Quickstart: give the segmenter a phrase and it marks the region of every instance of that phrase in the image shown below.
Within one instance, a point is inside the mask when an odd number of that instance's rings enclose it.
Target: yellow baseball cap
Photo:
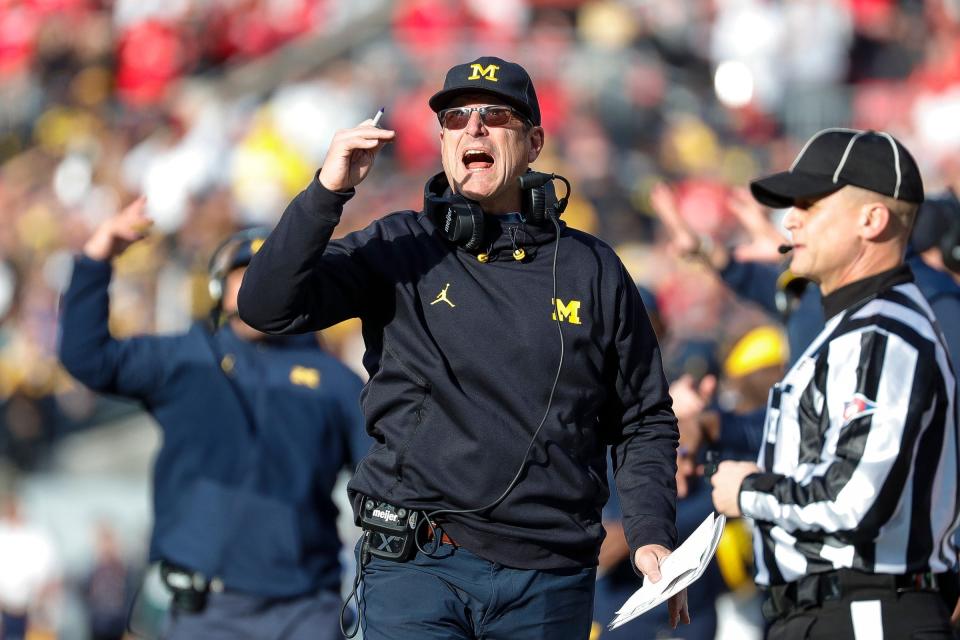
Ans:
[[[727,376],[737,378],[768,367],[782,365],[787,362],[789,350],[785,336],[780,329],[770,325],[763,325],[748,332],[732,348],[724,363],[724,371]]]

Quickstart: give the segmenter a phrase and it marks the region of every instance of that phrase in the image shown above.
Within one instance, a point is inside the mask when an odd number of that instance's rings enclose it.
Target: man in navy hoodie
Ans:
[[[108,330],[111,260],[144,236],[150,225],[142,198],[100,225],[76,259],[72,279],[62,303],[60,357],[68,372],[93,390],[138,399],[163,430],[163,442],[154,466],[154,524],[149,551],[174,599],[166,639],[313,640],[342,638],[339,622],[341,576],[335,505],[330,497],[340,469],[358,462],[369,446],[359,409],[360,379],[333,357],[321,351],[313,335],[274,339],[252,329],[236,317],[236,296],[245,266],[264,238],[241,233],[225,242],[212,261],[212,280],[223,322],[213,327],[199,321],[186,334],[115,339]]]
[[[656,340],[631,277],[609,246],[556,220],[548,189],[522,189],[519,180],[542,150],[544,135],[534,84],[522,66],[489,56],[453,67],[429,105],[438,114],[443,171],[426,184],[423,212],[398,211],[338,240],[329,240],[354,189],[368,174],[378,151],[396,135],[370,121],[335,134],[318,177],[291,204],[250,266],[240,292],[240,314],[247,323],[271,334],[312,331],[351,317],[362,318],[369,380],[362,397],[367,429],[377,442],[348,485],[356,517],[369,530],[359,548],[365,640],[423,638],[588,638],[597,558],[603,535],[601,510],[607,498],[606,453],[610,446],[626,535],[638,573],[657,581],[658,566],[675,545],[676,453],[678,434]],[[687,620],[685,592],[670,601],[671,624]],[[410,528],[387,537],[376,532],[400,524]]]

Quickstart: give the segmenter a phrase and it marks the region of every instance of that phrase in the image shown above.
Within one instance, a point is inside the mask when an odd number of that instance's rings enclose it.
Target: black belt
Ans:
[[[803,576],[794,582],[769,587],[767,598],[763,605],[763,614],[770,622],[795,611],[818,607],[831,600],[838,600],[861,589],[887,590],[899,593],[912,591],[943,592],[944,598],[951,597],[956,593],[957,574],[951,572],[939,574],[924,572],[905,574],[873,574],[846,569],[841,569]]]
[[[431,521],[431,526],[427,527],[425,535],[427,541],[433,541],[436,536],[435,532],[439,530],[441,533],[440,543],[456,547],[460,546],[437,524]]]

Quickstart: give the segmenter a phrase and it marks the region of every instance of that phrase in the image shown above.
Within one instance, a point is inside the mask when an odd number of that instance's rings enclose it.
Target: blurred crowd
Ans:
[[[426,103],[450,65],[485,54],[520,61],[537,82],[547,146],[535,168],[564,174],[574,187],[565,220],[614,244],[636,280],[647,288],[670,334],[661,336],[675,375],[691,374],[685,359],[695,344],[707,344],[703,358],[728,363],[737,340],[772,319],[758,308],[737,301],[705,265],[670,254],[650,199],[657,183],[671,184],[678,212],[695,233],[733,246],[748,236],[734,212],[738,188],[765,171],[787,167],[804,139],[827,125],[882,129],[900,138],[919,161],[929,194],[960,181],[960,3],[956,0],[501,0],[352,0],[0,0],[0,466],[20,477],[56,471],[55,449],[63,437],[131,413],[132,407],[88,394],[64,373],[55,360],[57,299],[69,277],[70,259],[101,220],[144,193],[156,232],[121,258],[112,295],[111,324],[115,334],[177,330],[207,313],[207,260],[218,242],[238,228],[275,223],[287,201],[307,184],[320,164],[332,134],[385,108],[384,126],[398,131],[345,215],[338,233],[356,229],[388,211],[421,207],[422,184],[439,169],[438,123]],[[358,327],[351,324],[325,331],[326,344],[360,372]],[[82,572],[94,576],[94,559],[117,555],[104,531]],[[83,584],[83,580],[51,569],[49,583]],[[103,582],[116,591],[129,580],[107,572]],[[0,533],[13,522],[12,509],[0,517]]]

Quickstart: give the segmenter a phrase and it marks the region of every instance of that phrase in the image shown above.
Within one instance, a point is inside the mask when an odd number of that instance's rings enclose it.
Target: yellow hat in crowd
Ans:
[[[782,365],[787,362],[789,350],[787,342],[782,331],[774,326],[764,325],[752,330],[742,337],[731,350],[724,364],[724,372],[729,377],[738,378],[768,367]]]

